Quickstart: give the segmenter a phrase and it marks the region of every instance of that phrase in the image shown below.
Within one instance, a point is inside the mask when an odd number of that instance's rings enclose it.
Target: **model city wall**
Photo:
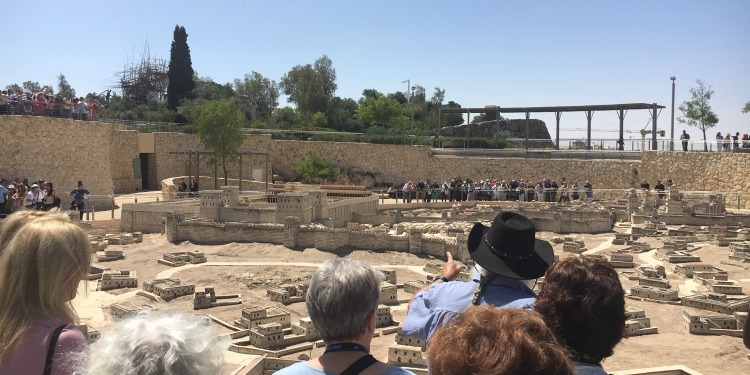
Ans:
[[[297,141],[276,141],[265,135],[247,136],[241,148],[243,152],[270,153],[268,176],[272,173],[282,180],[293,180],[299,177],[298,166],[310,151],[334,160],[354,184],[401,184],[407,181],[429,179],[442,182],[454,177],[471,178],[477,180],[489,178],[537,180],[544,178],[572,181],[591,181],[595,188],[620,189],[637,187],[643,178],[653,184],[656,180],[671,178],[684,190],[740,192],[750,185],[750,174],[741,172],[750,170],[750,153],[723,153],[648,151],[642,153],[641,160],[595,160],[456,157],[436,157],[428,146],[385,145],[348,143]],[[148,184],[157,190],[161,180],[171,177],[195,174],[186,156],[171,153],[202,150],[198,136],[193,134],[163,133],[144,134],[125,130],[124,126],[46,117],[20,116],[0,116],[0,140],[3,146],[0,178],[27,177],[31,180],[41,177],[54,182],[59,191],[73,190],[77,180],[83,180],[92,194],[133,193],[143,185],[136,173],[135,163],[139,165],[141,156],[148,158]],[[246,155],[243,159],[243,178],[248,178],[254,171],[265,170],[265,157],[261,155]],[[201,175],[211,175],[215,167],[203,155],[200,164]],[[238,178],[238,164],[228,169],[229,178]],[[142,150],[143,140],[148,138],[153,146]],[[750,202],[744,197],[740,203],[743,208],[750,206]]]

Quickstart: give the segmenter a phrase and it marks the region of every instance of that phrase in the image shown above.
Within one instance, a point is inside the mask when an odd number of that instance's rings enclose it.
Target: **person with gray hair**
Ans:
[[[301,362],[275,373],[281,375],[310,375],[333,374],[347,375],[361,373],[371,375],[404,375],[413,373],[378,361],[368,353],[376,324],[376,312],[380,297],[380,286],[384,278],[383,274],[364,262],[338,257],[327,260],[313,273],[307,293],[306,304],[312,323],[319,332],[326,345],[325,353],[317,358]]]
[[[219,374],[223,373],[223,355],[229,344],[229,338],[219,337],[207,318],[193,315],[178,315],[160,316],[150,312],[142,312],[119,323],[113,331],[103,334],[99,340],[92,344],[88,358],[78,365],[84,370],[80,374],[97,375],[182,375]]]

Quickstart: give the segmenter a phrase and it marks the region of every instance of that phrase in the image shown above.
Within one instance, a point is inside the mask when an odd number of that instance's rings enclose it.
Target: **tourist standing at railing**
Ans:
[[[40,92],[36,94],[36,98],[33,102],[32,104],[33,108],[33,115],[38,116],[45,116],[46,114],[46,100],[43,93],[41,92]]]
[[[731,134],[727,132],[724,138],[723,145],[724,152],[730,152],[731,150]]]
[[[441,201],[444,202],[447,200],[451,200],[452,202],[452,198],[450,196],[450,186],[447,180],[442,185],[442,192]]]
[[[719,131],[716,136],[717,152],[721,152],[723,147],[723,142],[724,138],[721,132]]]
[[[665,187],[663,183],[659,180],[657,180],[657,182],[654,188],[658,193],[658,195],[659,199],[663,199],[665,195]]]
[[[42,207],[42,211],[48,211],[55,207],[60,208],[61,201],[57,194],[56,190],[54,190],[52,182],[45,182],[43,186],[44,186],[44,197]]]
[[[9,107],[8,100],[9,102],[8,94],[6,90],[3,90],[0,94],[0,115],[5,115],[10,114],[9,111]]]
[[[33,184],[31,188],[33,206],[32,209],[38,210],[42,210],[43,200],[45,195],[44,191],[40,188],[38,184]]]
[[[584,185],[583,185],[585,192],[586,198],[590,199],[593,198],[593,186],[589,181],[585,181]]]
[[[686,130],[683,130],[683,132],[681,136],[680,137],[681,142],[682,142],[683,151],[688,151],[688,145],[690,138],[689,134],[687,134]]]
[[[574,182],[571,188],[572,192],[572,199],[574,200],[578,200],[579,198],[579,192],[581,188],[577,181],[574,181]]]
[[[733,152],[737,152],[737,151],[739,148],[740,133],[738,132],[736,132],[735,136],[732,136],[733,150]]]
[[[402,203],[411,203],[411,182],[406,182],[402,188],[402,195],[403,193],[402,199]]]
[[[640,188],[643,190],[650,190],[650,186],[646,180],[644,179],[640,185]]]

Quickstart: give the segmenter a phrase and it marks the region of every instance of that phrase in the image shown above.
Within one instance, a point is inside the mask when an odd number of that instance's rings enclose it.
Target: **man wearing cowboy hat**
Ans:
[[[404,335],[428,341],[442,323],[450,320],[472,305],[489,305],[501,308],[511,308],[532,309],[536,298],[532,289],[536,279],[544,275],[554,258],[552,247],[548,242],[535,238],[535,227],[532,221],[524,216],[511,212],[502,212],[496,216],[489,228],[477,222],[470,232],[468,240],[468,250],[475,264],[476,271],[472,281],[464,282],[455,281],[463,267],[454,262],[451,254],[447,252],[448,262],[444,266],[441,275],[436,277],[432,283],[418,292],[410,303],[403,328]]]

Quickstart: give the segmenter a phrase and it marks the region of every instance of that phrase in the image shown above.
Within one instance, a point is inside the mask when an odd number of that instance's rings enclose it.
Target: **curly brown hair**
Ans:
[[[565,350],[557,341],[553,334],[545,325],[539,314],[527,310],[503,309],[486,306],[469,308],[450,323],[439,328],[431,340],[427,355],[431,374],[438,375],[571,375],[575,372]]]
[[[622,339],[626,322],[624,292],[616,270],[606,260],[599,258],[589,258],[569,257],[555,264],[547,271],[535,305],[535,310],[541,314],[547,325],[557,337],[561,344],[567,347],[576,361],[597,363],[613,354],[613,349]]]

